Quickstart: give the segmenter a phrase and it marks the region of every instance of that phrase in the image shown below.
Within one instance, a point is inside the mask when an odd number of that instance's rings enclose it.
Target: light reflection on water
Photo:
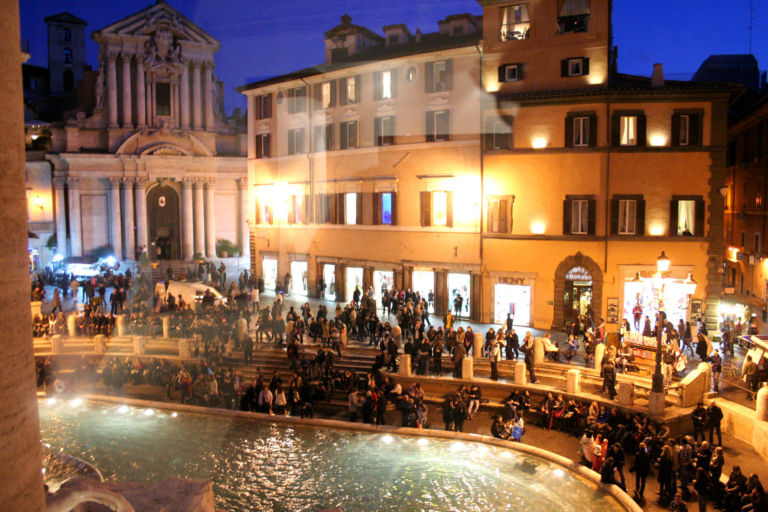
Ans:
[[[51,404],[39,401],[42,441],[51,445],[52,451],[61,451],[95,464],[106,480],[155,481],[173,476],[213,480],[218,507],[230,512],[251,511],[315,511],[329,506],[348,511],[481,511],[521,509],[531,511],[614,511],[622,509],[612,498],[548,462],[499,448],[474,443],[339,431],[277,425],[208,415],[179,414],[133,407],[85,404],[74,409],[61,401]]]

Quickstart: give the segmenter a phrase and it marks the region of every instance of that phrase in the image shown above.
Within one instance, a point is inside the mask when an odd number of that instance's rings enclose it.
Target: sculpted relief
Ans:
[[[177,75],[181,72],[183,65],[181,59],[181,47],[173,41],[173,35],[169,29],[158,29],[145,44],[143,63],[145,71],[168,75]]]

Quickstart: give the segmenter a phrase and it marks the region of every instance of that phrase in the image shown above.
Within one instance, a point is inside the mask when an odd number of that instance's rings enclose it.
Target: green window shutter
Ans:
[[[561,77],[567,77],[569,76],[568,71],[569,71],[568,66],[568,59],[564,59],[562,60],[561,61]]]
[[[392,98],[396,98],[397,96],[397,69],[394,68],[390,70],[390,83]]]
[[[680,146],[680,129],[681,119],[680,114],[674,113],[672,117],[671,124],[671,146]]]
[[[431,226],[431,192],[421,192],[420,197],[421,226]]]
[[[453,227],[453,192],[449,190],[446,194],[446,203],[447,201],[446,209],[447,213],[446,218],[446,223],[447,227]]]
[[[570,115],[565,118],[565,147],[573,147],[574,127],[575,117]]]
[[[620,116],[618,112],[614,112],[611,118],[611,142],[612,146],[617,147],[620,145]]]
[[[588,116],[589,130],[588,137],[589,135],[588,146],[591,147],[597,147],[597,127],[598,121],[596,115],[593,114]]]
[[[636,199],[636,235],[641,236],[645,235],[645,199]]]
[[[371,220],[371,224],[376,225],[381,224],[381,192],[375,192],[371,195],[372,213]]]
[[[425,92],[428,93],[433,92],[432,87],[433,83],[434,67],[434,63],[430,62],[425,64]]]
[[[506,65],[503,65],[498,67],[498,83],[502,83],[506,81]]]
[[[669,229],[668,236],[678,236],[678,221],[679,209],[678,200],[674,199],[670,201]]]
[[[435,117],[435,113],[432,111],[428,111],[426,114],[426,142],[433,142],[435,139],[435,123],[434,121]]]
[[[360,191],[356,195],[356,224],[360,225],[363,224],[363,195]]]
[[[619,231],[618,227],[619,219],[619,199],[611,199],[610,224],[610,233],[615,236]],[[590,208],[590,217],[592,213]]]
[[[590,199],[588,202],[588,235],[595,235],[596,221],[596,200]]]
[[[705,202],[703,198],[700,198],[695,201],[695,231],[694,235],[697,236],[702,237],[706,235],[705,216]]]
[[[397,225],[397,200],[396,202],[397,193],[393,191],[392,193],[391,191],[391,206],[392,210],[391,215],[391,224],[393,225]]]
[[[691,114],[689,118],[689,145],[694,146],[702,146],[702,114]],[[759,141],[761,145],[764,141]]]
[[[584,58],[583,61],[582,72],[583,70],[583,75],[589,75],[589,58]]]
[[[374,74],[374,100],[378,100],[382,99],[383,94],[382,87],[382,72],[377,70]]]
[[[637,147],[646,147],[646,116],[643,114],[637,114]]]
[[[453,83],[452,76],[452,59],[451,61],[450,59],[446,61],[446,90],[450,91],[452,88]]]
[[[570,235],[572,231],[571,223],[572,213],[572,200],[566,199],[563,203],[563,235]]]

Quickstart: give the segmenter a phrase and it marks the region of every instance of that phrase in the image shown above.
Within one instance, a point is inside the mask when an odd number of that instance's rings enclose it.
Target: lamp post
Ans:
[[[658,318],[656,326],[656,335],[657,343],[655,357],[655,369],[652,379],[652,385],[651,392],[649,396],[649,412],[654,415],[659,415],[663,414],[665,406],[665,400],[664,379],[661,366],[662,358],[662,354],[661,350],[662,346],[663,330],[666,324],[666,314],[662,311],[663,305],[664,278],[663,273],[668,271],[670,267],[670,261],[662,250],[661,254],[657,259],[657,270],[661,285],[660,290],[658,304]]]

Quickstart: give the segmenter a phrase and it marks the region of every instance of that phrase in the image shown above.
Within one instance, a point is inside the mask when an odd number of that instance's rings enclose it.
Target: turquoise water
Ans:
[[[262,511],[315,511],[338,506],[345,512],[368,511],[485,511],[504,510],[541,511],[621,511],[619,504],[605,493],[552,463],[516,452],[479,443],[288,426],[236,419],[112,405],[39,401],[42,439],[51,451],[67,453],[96,465],[106,480],[155,481],[172,476],[213,480],[217,507],[229,512]]]

